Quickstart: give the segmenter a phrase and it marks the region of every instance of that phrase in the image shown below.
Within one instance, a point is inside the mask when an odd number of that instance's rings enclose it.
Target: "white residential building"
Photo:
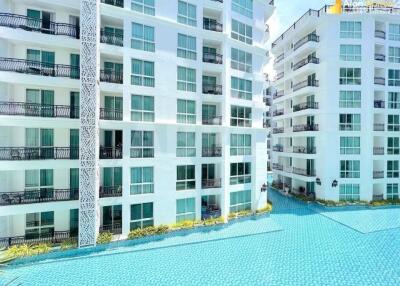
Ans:
[[[137,227],[174,223],[185,220],[198,220],[213,216],[226,216],[231,212],[247,209],[257,209],[266,202],[266,194],[260,190],[266,179],[266,134],[263,124],[264,103],[263,98],[264,77],[262,69],[267,60],[265,44],[269,34],[265,24],[273,11],[273,0],[102,0],[100,4],[93,0],[34,0],[0,0],[0,246],[28,239],[43,239],[54,235],[59,239],[78,235],[79,206],[90,205],[97,218],[93,223],[99,231],[110,231],[124,236]],[[96,32],[100,30],[97,59],[100,63],[99,83],[93,82],[93,86],[99,86],[99,98],[92,92],[94,105],[99,99],[100,108],[91,119],[98,122],[98,150],[91,150],[85,145],[85,154],[80,153],[81,99],[82,95],[80,75],[90,61],[91,51],[96,61],[96,42],[82,61],[80,33],[89,39],[92,33],[96,39]],[[79,170],[80,157],[97,155],[99,176],[85,177],[87,183],[100,188],[79,201],[82,174]],[[79,6],[88,4],[99,7],[99,25],[89,26],[96,17],[96,8],[83,18]]]
[[[310,10],[274,42],[271,50],[275,57],[274,66],[276,77],[274,84],[276,91],[273,97],[273,168],[275,175],[275,186],[283,189],[315,196],[319,199],[338,201],[343,200],[360,200],[395,199],[399,198],[400,76],[400,24],[399,9],[345,9],[342,14],[329,14],[326,6],[318,11]]]

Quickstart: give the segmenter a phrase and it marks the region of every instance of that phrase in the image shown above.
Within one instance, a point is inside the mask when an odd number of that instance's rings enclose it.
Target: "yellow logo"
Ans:
[[[341,14],[342,12],[342,0],[336,0],[336,3],[329,8],[329,13],[334,14]]]

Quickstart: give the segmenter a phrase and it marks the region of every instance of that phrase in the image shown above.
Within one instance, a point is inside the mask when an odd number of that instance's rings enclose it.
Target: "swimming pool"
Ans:
[[[382,286],[400,285],[400,229],[396,228],[375,232],[362,233],[325,215],[321,215],[315,208],[282,196],[271,190],[269,196],[274,205],[274,210],[270,218],[236,224],[234,234],[244,230],[244,235],[231,237],[227,236],[220,239],[200,240],[192,236],[180,237],[179,245],[174,244],[178,238],[172,238],[152,243],[152,247],[143,246],[112,249],[100,255],[83,256],[70,259],[61,259],[54,262],[45,262],[6,269],[1,279],[11,279],[15,277],[24,285],[286,285],[304,285],[311,286],[324,285],[363,286],[367,285]],[[250,228],[263,231],[250,232]],[[205,233],[202,237],[209,235]]]

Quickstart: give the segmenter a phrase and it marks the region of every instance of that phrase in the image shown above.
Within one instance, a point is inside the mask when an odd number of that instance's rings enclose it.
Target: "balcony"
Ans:
[[[387,57],[383,54],[375,53],[374,58],[374,59],[378,61],[382,61],[385,62],[386,58]]]
[[[124,7],[124,0],[101,0],[101,3],[103,3],[114,6],[122,8]]]
[[[319,129],[319,128],[318,124],[302,124],[298,125],[294,125],[293,128],[293,132],[297,132],[310,131],[318,131]]]
[[[203,21],[203,29],[206,30],[218,32],[223,32],[223,25],[215,20],[214,19],[206,18],[204,16]]]
[[[272,133],[275,134],[279,134],[284,133],[284,127],[278,127],[280,128],[275,127],[277,128],[273,128]]]
[[[318,103],[316,102],[305,102],[293,106],[293,112],[296,112],[309,109],[318,109]]]
[[[284,171],[283,170],[283,165],[277,163],[273,163],[272,168],[274,170]]]
[[[35,160],[70,160],[79,159],[79,147],[0,147],[0,161],[12,161]]]
[[[315,170],[310,170],[299,168],[293,167],[292,169],[292,173],[295,174],[308,177],[312,177],[316,176],[316,174]]]
[[[221,54],[213,53],[203,53],[203,62],[208,63],[218,64],[222,64],[223,62],[223,56]]]
[[[100,81],[104,82],[120,84],[123,84],[123,73],[121,72],[111,71],[105,70],[101,70],[100,73]]]
[[[374,100],[374,108],[385,108],[385,101],[381,100]]]
[[[65,23],[58,23],[50,21],[44,21],[41,19],[32,18],[22,15],[7,13],[0,13],[0,26],[23,30],[32,32],[36,32],[45,34],[66,36],[72,38],[79,39],[80,35],[79,27],[71,24]]]
[[[384,31],[380,30],[375,30],[375,37],[378,38],[382,39],[386,39],[386,33]]]
[[[385,78],[383,77],[374,77],[374,84],[381,85],[383,85],[387,84],[385,82]]]
[[[118,197],[122,197],[122,186],[110,186],[106,187],[100,187],[99,192],[99,197],[101,198]]]
[[[264,102],[266,106],[271,106],[272,104],[272,100],[268,97],[264,96],[263,98],[263,102]]]
[[[107,32],[103,29],[101,29],[100,32],[100,43],[104,43],[106,44],[118,46],[122,47],[123,45],[123,35],[112,33]]]
[[[319,85],[319,81],[317,80],[308,80],[308,79],[293,85],[293,92],[295,92],[306,87],[318,87]]]
[[[273,113],[273,117],[284,115],[284,109],[279,109],[281,110],[275,110]]]
[[[222,95],[222,85],[214,84],[203,84],[202,87],[203,94],[209,94],[218,95]]]
[[[295,51],[304,45],[309,42],[319,42],[319,36],[313,33],[311,33],[309,34],[298,41],[294,44],[293,49]]]
[[[383,155],[385,154],[385,150],[384,147],[374,147],[373,150],[373,154],[376,155]]]
[[[222,147],[203,147],[202,150],[202,157],[221,157],[222,155]]]
[[[202,187],[203,189],[216,188],[221,188],[221,178],[218,178],[214,179],[203,179],[202,182]]]
[[[314,147],[298,146],[293,146],[293,153],[300,154],[316,154],[316,148]]]
[[[60,243],[66,240],[71,240],[71,238],[76,238],[75,236],[70,233],[70,231],[55,231],[52,233],[44,235],[42,234],[41,233],[40,237],[18,236],[12,237],[4,237],[0,238],[0,247],[3,248],[9,247],[15,245],[27,244],[52,243]]]
[[[384,178],[384,171],[373,171],[373,179],[379,179]]]
[[[319,58],[315,57],[308,57],[306,58],[305,58],[296,63],[293,67],[293,71],[295,71],[308,64],[319,64],[320,62]]]
[[[374,124],[374,131],[385,131],[385,124]]]
[[[270,128],[271,126],[271,124],[269,120],[264,120],[263,123],[263,128]]]
[[[57,105],[46,105],[34,103],[18,102],[0,102],[0,115],[22,116],[33,117],[59,118],[69,118],[74,119],[79,118],[79,106]]]
[[[108,232],[109,232],[115,235],[118,234],[122,234],[122,222],[115,222],[115,223],[107,225],[101,225],[99,229],[99,233]]]
[[[42,188],[44,189],[32,190],[28,190],[21,192],[0,192],[0,206],[14,205],[31,204],[36,203],[51,202],[64,201],[79,200],[79,190],[75,189],[58,189]]]
[[[120,147],[100,147],[100,154],[99,152],[100,159],[122,159],[122,146]]]
[[[284,58],[284,53],[283,53],[280,55],[276,58],[275,57],[274,64],[277,64],[281,62]]]
[[[123,121],[123,111],[119,109],[110,109],[100,108],[100,119],[107,120]]]
[[[275,77],[275,81],[277,81],[283,78],[284,78],[284,72],[280,72],[282,73],[278,73]]]
[[[202,118],[202,124],[205,125],[222,125],[222,116],[213,116],[215,117]]]
[[[284,90],[281,90],[276,92],[275,93],[273,96],[273,99],[276,99],[284,96]]]
[[[276,145],[274,146],[273,147],[273,151],[276,152],[283,152],[283,146],[281,145]]]

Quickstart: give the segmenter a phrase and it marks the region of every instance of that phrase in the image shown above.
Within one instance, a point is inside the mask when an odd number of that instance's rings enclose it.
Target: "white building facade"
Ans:
[[[99,148],[98,175],[99,192],[97,222],[99,232],[106,231],[125,236],[134,228],[219,216],[246,209],[256,209],[266,204],[266,194],[260,190],[266,179],[266,134],[263,122],[265,107],[263,100],[264,75],[262,69],[267,60],[265,45],[269,35],[265,23],[273,12],[273,1],[257,0],[196,0],[181,1],[151,0],[102,0],[100,4],[99,51],[100,64],[99,83],[100,96],[99,125]],[[80,137],[80,70],[83,64],[80,58],[80,1],[39,0],[23,1],[0,0],[0,232],[1,244],[17,243],[17,239],[39,239],[53,236],[62,239],[79,234],[79,179]]]
[[[274,67],[276,74],[274,85],[276,91],[273,96],[273,147],[272,162],[276,187],[297,193],[310,195],[322,200],[344,201],[398,199],[399,176],[400,96],[400,24],[399,9],[359,11],[348,9],[341,14],[329,14],[326,6],[318,11],[310,10],[272,44],[272,52],[275,56]]]

